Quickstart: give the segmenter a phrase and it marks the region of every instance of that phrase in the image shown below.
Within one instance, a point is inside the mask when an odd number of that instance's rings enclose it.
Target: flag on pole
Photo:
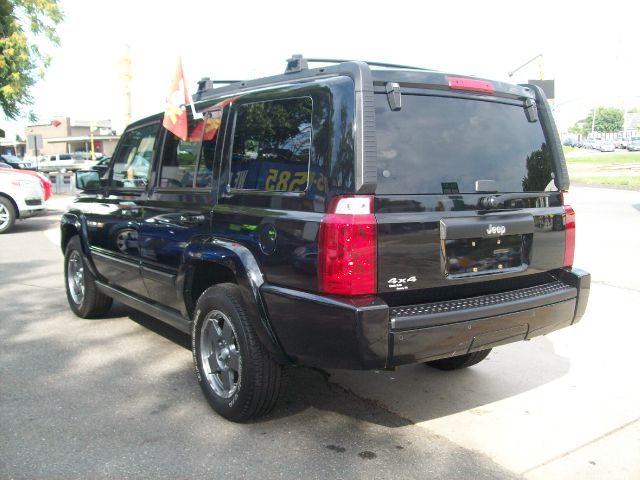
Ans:
[[[198,122],[189,136],[189,140],[194,142],[199,140],[208,141],[212,140],[216,135],[221,123],[222,113],[223,108],[234,101],[239,97],[231,97],[224,100],[211,107],[212,111]]]
[[[178,62],[173,80],[168,94],[163,122],[163,126],[183,141],[187,140],[188,134],[188,126],[186,106],[190,101],[186,86],[180,57],[178,57]]]
[[[202,139],[204,141],[211,141],[216,135],[221,122],[221,111],[214,111],[211,115],[198,121],[193,130],[189,136],[189,140],[193,142],[199,141]]]

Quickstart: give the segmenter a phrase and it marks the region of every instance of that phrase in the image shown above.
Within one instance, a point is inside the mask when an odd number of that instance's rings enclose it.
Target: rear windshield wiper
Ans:
[[[510,200],[525,198],[542,197],[542,196],[547,197],[549,192],[524,192],[520,193],[510,193],[506,194],[490,195],[486,197],[481,197],[478,202],[479,207],[487,209],[496,208],[502,205],[506,202]]]

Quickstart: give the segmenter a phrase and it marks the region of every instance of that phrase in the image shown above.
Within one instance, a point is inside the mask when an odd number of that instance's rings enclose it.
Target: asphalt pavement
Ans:
[[[640,303],[640,285],[630,267],[638,266],[637,240],[640,229],[640,193],[574,187],[571,198],[578,215],[578,244],[575,264],[593,272],[594,280],[588,312],[578,325],[529,342],[499,347],[483,363],[460,372],[440,372],[418,364],[389,372],[327,372],[302,368],[291,369],[288,392],[270,416],[247,425],[232,424],[215,415],[204,399],[194,378],[188,336],[118,303],[104,320],[80,320],[69,311],[64,293],[62,253],[57,245],[57,222],[68,197],[54,198],[49,214],[18,223],[13,233],[0,236],[0,340],[0,478],[192,478],[196,477],[255,478],[600,478],[617,479],[640,478],[640,381],[636,373],[635,340],[640,332],[636,311]]]

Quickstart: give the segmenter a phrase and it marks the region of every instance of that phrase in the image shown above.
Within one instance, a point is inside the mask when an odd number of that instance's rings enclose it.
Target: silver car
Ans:
[[[597,147],[599,151],[604,152],[613,152],[615,151],[615,147],[613,142],[609,140],[604,140],[600,142],[599,142]]]
[[[640,151],[640,139],[636,140],[632,140],[627,147],[629,151]]]

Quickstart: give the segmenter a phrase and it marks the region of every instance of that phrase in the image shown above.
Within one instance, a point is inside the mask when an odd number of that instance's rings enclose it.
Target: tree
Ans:
[[[608,107],[597,107],[595,110],[596,114],[595,121],[595,126],[594,130],[597,132],[616,132],[622,130],[624,119],[624,112],[620,109]],[[592,131],[593,121],[593,110],[585,119],[581,120],[568,130],[572,133],[576,133],[586,135]]]
[[[42,52],[40,46],[34,42],[33,38],[43,37],[55,45],[59,45],[59,40],[55,27],[63,20],[63,14],[57,0],[0,0],[0,107],[8,119],[16,119],[21,115],[24,108],[32,103],[30,89],[43,75],[50,62],[50,57]]]

